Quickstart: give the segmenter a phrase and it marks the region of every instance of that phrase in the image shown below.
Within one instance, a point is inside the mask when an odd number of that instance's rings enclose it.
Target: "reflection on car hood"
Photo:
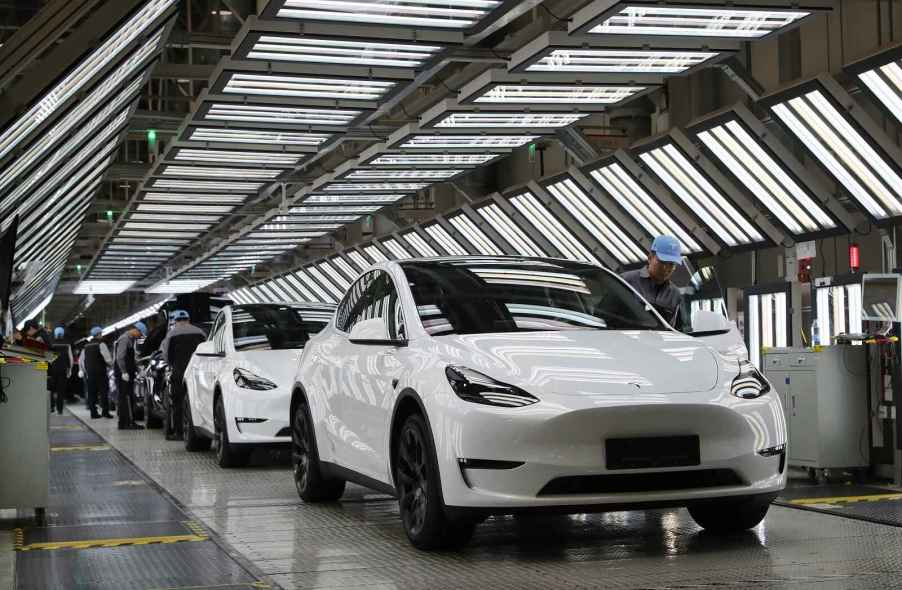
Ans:
[[[708,391],[716,385],[718,372],[716,359],[709,348],[692,337],[673,332],[659,331],[611,331],[580,330],[572,331],[463,335],[434,337],[439,355],[450,364],[461,364],[533,393],[575,394],[674,393]]]
[[[292,386],[302,349],[285,349],[283,350],[265,350],[236,352],[234,357],[236,365],[257,375],[272,381],[281,387],[288,388]]]

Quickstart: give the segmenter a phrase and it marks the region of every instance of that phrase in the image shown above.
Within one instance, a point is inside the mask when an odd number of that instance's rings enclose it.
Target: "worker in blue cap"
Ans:
[[[639,292],[670,324],[676,326],[679,322],[679,313],[682,299],[682,295],[677,287],[670,280],[677,267],[683,262],[681,245],[675,237],[668,235],[660,235],[654,239],[648,257],[647,265],[640,269],[625,272],[621,275],[623,279]]]
[[[102,329],[97,325],[90,330],[90,340],[85,346],[82,353],[83,357],[84,376],[86,381],[88,392],[88,406],[92,418],[113,418],[109,411],[109,384],[106,370],[113,364],[113,359],[108,347],[102,339]],[[97,405],[99,401],[103,413],[97,414]]]
[[[168,332],[160,347],[164,359],[170,368],[170,382],[165,435],[166,440],[182,440],[184,434],[183,430],[184,412],[186,408],[186,396],[185,373],[190,360],[198,345],[206,339],[206,334],[190,322],[190,315],[187,310],[177,309],[170,315],[174,325]]]
[[[135,430],[144,428],[135,422],[134,415],[134,404],[133,385],[137,373],[136,350],[136,344],[139,339],[147,338],[148,329],[142,321],[136,322],[117,339],[115,346],[116,363],[114,370],[117,379],[118,389],[118,401],[117,409],[119,430]]]

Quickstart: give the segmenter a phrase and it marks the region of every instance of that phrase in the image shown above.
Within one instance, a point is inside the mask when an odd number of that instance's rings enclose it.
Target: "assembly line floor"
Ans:
[[[426,554],[410,547],[399,524],[397,503],[388,497],[353,485],[339,504],[306,506],[298,499],[285,456],[259,452],[249,468],[220,470],[211,453],[186,453],[181,442],[165,442],[160,431],[117,431],[115,420],[88,420],[82,406],[69,405],[72,416],[53,417],[52,496],[47,529],[22,521],[23,532],[16,555],[17,588],[154,588],[344,588],[360,590],[442,589],[555,589],[795,588],[842,589],[902,587],[902,528],[786,506],[774,506],[763,524],[754,531],[722,539],[700,531],[684,510],[615,513],[572,517],[554,516],[490,519],[480,526],[470,545],[459,552]]]

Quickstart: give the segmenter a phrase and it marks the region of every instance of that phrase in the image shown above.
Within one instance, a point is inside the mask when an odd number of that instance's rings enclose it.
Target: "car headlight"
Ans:
[[[261,391],[276,389],[278,385],[269,380],[264,378],[244,369],[236,368],[232,371],[235,382],[240,388]]]
[[[742,399],[756,399],[769,392],[771,388],[768,382],[756,367],[750,363],[743,361],[740,365],[740,372],[734,379],[731,385],[731,394]]]
[[[450,385],[457,396],[466,401],[487,405],[506,407],[520,407],[530,405],[540,401],[536,397],[515,386],[503,383],[476,371],[465,367],[448,365],[445,370]]]

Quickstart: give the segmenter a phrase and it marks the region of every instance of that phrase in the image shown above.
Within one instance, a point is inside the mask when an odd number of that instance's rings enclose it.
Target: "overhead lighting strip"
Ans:
[[[361,115],[363,111],[350,109],[329,109],[307,108],[288,105],[271,106],[267,105],[238,103],[212,103],[202,118],[208,120],[234,122],[312,126],[348,126]]]
[[[368,245],[363,247],[363,250],[375,263],[386,262],[389,260],[382,252],[379,248],[374,245]]]
[[[176,4],[176,0],[149,0],[117,30],[75,67],[47,93],[0,135],[0,159],[5,158],[7,154],[45,121],[54,116],[56,111],[64,106],[94,78],[105,67],[114,60],[136,39],[146,30],[158,23],[160,19],[170,8]]]
[[[266,74],[231,73],[222,92],[226,94],[233,94],[267,96],[276,96],[288,98],[333,99],[363,101],[379,101],[396,86],[397,82],[386,80],[328,77],[321,78],[309,76]]]
[[[409,43],[395,43],[367,40],[339,39],[301,35],[297,36],[279,35],[260,35],[247,54],[248,59],[258,59],[270,61],[283,61],[334,65],[339,64],[358,66],[409,68],[419,68],[443,48],[439,46]]]
[[[696,214],[719,238],[725,245],[734,246],[764,242],[765,238],[752,223],[721,194],[687,157],[672,144],[668,143],[664,146],[640,154],[641,160],[681,199],[688,209]]]
[[[354,269],[342,256],[335,256],[327,260],[346,276],[350,281],[356,280],[362,269]]]
[[[479,229],[466,214],[461,213],[448,218],[449,223],[459,232],[483,255],[495,255],[499,256],[505,253]]]
[[[587,105],[612,105],[620,103],[647,89],[645,86],[622,85],[600,85],[582,84],[564,85],[542,84],[497,84],[490,87],[472,101],[476,103],[489,104],[555,105],[560,104]]]
[[[180,148],[176,150],[174,160],[180,162],[193,162],[223,164],[281,166],[286,167],[296,165],[304,156],[300,154],[280,152],[215,150]]]
[[[400,260],[413,258],[413,255],[409,252],[396,240],[392,238],[382,239],[381,244],[392,254],[394,258]]]
[[[524,69],[529,72],[641,73],[680,74],[700,65],[718,56],[719,52],[709,51],[638,49],[621,49],[589,48],[587,49],[553,49],[534,63]]]
[[[600,261],[559,221],[545,208],[531,192],[524,192],[510,198],[511,203],[527,221],[534,225],[541,235],[545,236],[560,252],[564,257],[573,260],[583,261],[602,265]]]
[[[702,247],[683,226],[679,223],[618,163],[611,163],[590,171],[590,176],[644,229],[649,236],[671,235],[677,238],[684,254],[701,253]]]
[[[333,301],[337,301],[344,295],[344,291],[339,286],[335,284],[323,273],[315,266],[311,265],[304,268],[305,272],[315,280],[327,291],[328,291]]]
[[[698,133],[697,137],[710,151],[733,175],[743,185],[762,203],[787,230],[796,235],[834,229],[836,224],[823,208],[790,175],[779,161],[772,157],[738,120],[734,119]]]
[[[303,204],[328,205],[378,203],[390,204],[409,196],[409,194],[375,194],[371,193],[363,194],[347,192],[347,193],[323,194],[319,193],[307,195],[303,200]]]
[[[822,88],[817,88],[801,95],[778,101],[769,106],[778,119],[849,193],[856,202],[875,219],[881,220],[902,215],[902,178],[896,168],[875,149],[873,142],[868,140],[829,99]]]
[[[452,154],[383,154],[369,162],[369,166],[428,166],[432,165],[453,166],[479,166],[487,163],[497,158],[498,154]]]
[[[368,261],[364,257],[361,253],[355,250],[349,250],[345,252],[345,253],[350,260],[355,264],[356,264],[360,272],[367,270],[373,264]]]
[[[543,251],[541,247],[526,235],[520,227],[516,225],[498,205],[493,203],[476,209],[489,225],[511,245],[517,253],[524,256],[547,257],[548,253]]]
[[[710,8],[683,6],[663,6],[645,5],[631,6],[627,3],[621,10],[586,32],[594,34],[621,34],[708,37],[718,37],[751,40],[760,38],[795,25],[801,20],[811,15],[811,12],[798,10],[737,9],[720,7]]]
[[[558,128],[568,126],[588,116],[588,113],[533,113],[478,112],[466,113],[457,112],[446,116],[435,123],[435,127],[442,128],[515,128],[519,127],[530,128]]]
[[[196,180],[174,179],[163,179],[157,178],[152,181],[151,188],[168,188],[182,190],[192,190],[207,191],[228,190],[250,194],[255,193],[264,186],[264,183],[258,182],[218,181]]]
[[[539,138],[538,135],[449,135],[436,134],[432,135],[418,134],[410,137],[403,142],[400,147],[404,148],[419,149],[509,149],[521,147]]]
[[[465,169],[432,169],[390,170],[367,168],[358,168],[343,178],[344,180],[355,181],[359,180],[363,181],[380,180],[399,180],[418,179],[434,181],[443,181],[465,172]]]
[[[193,166],[166,165],[162,167],[161,175],[166,176],[191,177],[202,178],[206,177],[230,179],[231,178],[273,180],[285,171],[278,169],[248,168],[236,168]]]
[[[599,240],[603,247],[622,264],[629,264],[641,262],[647,258],[646,253],[642,247],[638,244],[603,211],[571,178],[565,178],[557,182],[546,185],[548,192],[586,229]]]
[[[316,268],[322,273],[329,277],[329,279],[340,289],[339,299],[343,294],[350,286],[350,281],[342,276],[341,272],[335,268],[330,260],[326,259],[316,264]]]
[[[258,129],[250,129],[199,127],[192,130],[189,137],[189,141],[213,143],[228,143],[317,147],[329,140],[333,136],[329,134],[264,130]]]
[[[276,13],[276,17],[306,20],[334,21],[350,24],[357,23],[450,29],[464,29],[471,28],[501,4],[501,0],[370,0],[366,2],[358,1],[324,0],[285,0]]]
[[[465,256],[469,254],[467,250],[450,234],[438,223],[433,223],[423,227],[424,231],[443,249],[447,255],[454,256]]]
[[[414,230],[411,230],[404,233],[400,234],[400,238],[408,243],[417,253],[420,257],[435,257],[439,256],[438,252]]]
[[[313,278],[307,273],[305,269],[299,269],[293,273],[293,276],[305,286],[308,290],[313,292],[316,296],[312,301],[329,302],[333,302],[337,301],[337,298],[329,293],[323,288],[319,286]]]

